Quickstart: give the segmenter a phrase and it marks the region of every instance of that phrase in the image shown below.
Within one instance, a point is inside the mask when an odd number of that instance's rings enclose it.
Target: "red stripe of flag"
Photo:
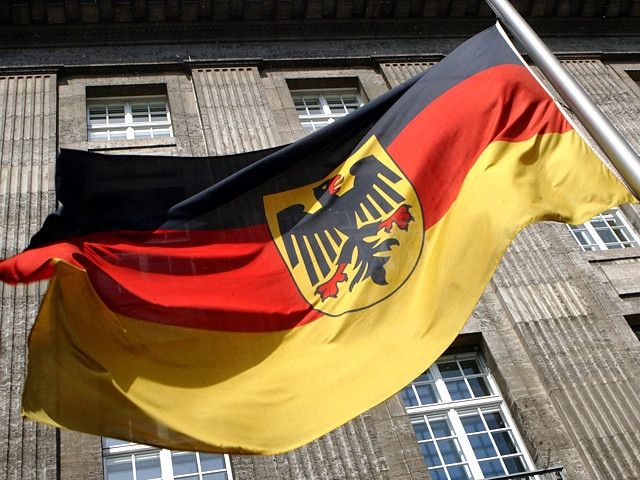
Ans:
[[[429,229],[446,213],[458,194],[466,175],[487,146],[496,141],[507,141],[516,142],[526,140],[537,134],[556,132],[561,133],[573,128],[558,111],[553,102],[524,66],[509,64],[487,69],[456,85],[432,102],[417,115],[412,120],[387,147],[387,151],[416,187],[424,212],[425,230]]]
[[[43,262],[50,256],[64,259],[87,270],[93,285],[107,306],[117,313],[145,321],[210,330],[256,332],[285,330],[308,323],[324,316],[309,305],[299,293],[273,242],[266,223],[252,227],[208,231],[168,230],[137,232],[97,233],[22,253],[21,266],[33,255],[33,262]],[[456,85],[428,105],[408,123],[388,147],[388,152],[416,187],[424,209],[425,229],[430,228],[445,214],[455,199],[468,172],[482,152],[494,141],[523,141],[537,134],[568,131],[572,127],[557,111],[551,100],[523,66],[505,65],[484,70]],[[37,272],[32,279],[48,278],[51,274],[50,267],[29,264]]]

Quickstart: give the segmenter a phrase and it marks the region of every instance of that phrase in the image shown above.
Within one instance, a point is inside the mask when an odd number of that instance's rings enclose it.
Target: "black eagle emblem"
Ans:
[[[389,259],[389,254],[384,254],[400,243],[399,239],[379,234],[380,230],[389,233],[395,226],[401,230],[407,230],[414,219],[410,211],[411,207],[394,186],[400,181],[401,177],[377,159],[371,155],[354,163],[349,172],[353,179],[353,187],[346,191],[341,191],[346,179],[341,175],[336,175],[314,188],[313,193],[320,207],[312,213],[307,212],[302,204],[291,205],[277,214],[277,220],[287,256],[293,269],[302,261],[311,283],[322,301],[330,297],[337,297],[342,283],[347,283],[350,292],[357,283],[369,278],[377,285],[387,285],[385,265]],[[352,273],[350,280],[345,272],[348,264]]]

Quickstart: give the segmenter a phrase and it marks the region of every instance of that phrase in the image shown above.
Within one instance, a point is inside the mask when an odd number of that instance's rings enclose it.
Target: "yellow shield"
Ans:
[[[373,136],[356,152],[321,181],[299,188],[266,196],[264,202],[268,224],[275,243],[301,294],[317,310],[332,316],[369,307],[387,298],[400,288],[411,274],[421,254],[424,236],[423,214],[414,187]]]

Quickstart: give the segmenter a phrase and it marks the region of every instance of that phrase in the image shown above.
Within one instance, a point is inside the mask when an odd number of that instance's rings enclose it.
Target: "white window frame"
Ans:
[[[98,141],[131,140],[143,138],[162,138],[173,137],[173,131],[170,110],[167,95],[154,95],[152,96],[116,97],[110,97],[88,98],[86,104],[86,112],[88,136],[89,141]],[[132,104],[144,103],[148,104],[164,102],[167,121],[156,121],[150,120],[146,122],[134,122],[132,108]],[[124,121],[109,123],[108,118],[105,124],[93,124],[90,109],[95,106],[106,106],[108,111],[108,104],[114,105],[123,106],[124,110]],[[168,129],[169,134],[158,137],[154,136],[154,129]],[[93,139],[92,134],[98,132],[106,132],[108,138],[104,139]],[[136,137],[136,132],[143,130],[150,130],[151,137]],[[126,138],[111,139],[112,132],[125,132]]]
[[[107,438],[102,438],[103,464],[103,471],[104,479],[108,480],[107,471],[107,460],[114,459],[123,459],[127,457],[131,458],[134,455],[145,455],[158,454],[160,462],[161,476],[157,480],[179,480],[184,477],[191,479],[197,475],[198,480],[202,480],[203,476],[209,473],[225,473],[228,480],[233,480],[233,477],[229,455],[224,454],[225,470],[202,471],[200,460],[200,454],[197,452],[182,452],[156,448],[151,446],[127,442],[111,446],[106,445]],[[172,453],[195,453],[199,472],[174,475],[172,457]],[[136,477],[136,468],[132,469],[133,480],[138,480]]]
[[[436,403],[409,406],[405,400],[405,408],[413,424],[419,422],[427,425],[426,419],[435,420],[439,417],[446,420],[454,432],[454,438],[460,453],[461,462],[446,464],[448,466],[460,466],[466,469],[473,480],[485,479],[478,460],[487,460],[487,458],[478,459],[470,442],[473,433],[466,433],[462,421],[463,416],[482,411],[484,413],[499,412],[506,426],[503,430],[508,431],[511,436],[518,453],[513,455],[501,455],[495,444],[493,445],[497,453],[496,457],[488,457],[492,459],[499,459],[504,467],[503,459],[515,456],[520,456],[528,472],[534,470],[534,464],[524,445],[524,443],[506,406],[503,398],[482,356],[474,352],[466,353],[440,357],[428,371],[431,375],[433,380],[428,382],[434,386],[436,395]],[[469,388],[468,378],[483,377],[491,394],[479,397],[459,400],[452,400],[443,378],[436,365],[452,361],[462,361],[474,358],[481,370],[481,374],[463,376],[465,383]],[[443,461],[442,465],[428,466],[429,471],[437,470],[446,465]],[[409,389],[415,394],[416,382],[413,382],[402,391]],[[444,470],[449,479],[449,474]],[[490,430],[494,432],[499,430]]]
[[[640,238],[633,228],[618,207],[608,210],[581,225],[567,225],[572,234],[573,238],[583,251],[592,251],[635,247],[640,245]],[[607,227],[605,230],[608,234],[613,235],[617,240],[613,242],[606,242],[599,233],[603,228],[596,229],[594,222],[599,221],[606,223]],[[611,227],[613,222],[615,228]]]
[[[300,120],[305,131],[316,131],[340,118],[345,116],[352,111],[363,106],[365,104],[356,88],[349,89],[300,90],[290,91]],[[313,97],[318,99],[322,113],[311,113],[303,97]],[[342,111],[332,110],[327,97],[339,96],[343,106]],[[355,96],[357,107],[350,110],[345,104],[343,97],[346,96]],[[300,99],[303,103],[306,113],[302,113],[300,106],[297,103]]]

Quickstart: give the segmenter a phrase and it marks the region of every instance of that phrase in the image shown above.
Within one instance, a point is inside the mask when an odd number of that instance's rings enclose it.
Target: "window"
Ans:
[[[634,314],[630,315],[626,315],[625,318],[632,331],[633,331],[636,337],[640,340],[640,314]]]
[[[296,109],[304,130],[309,131],[315,131],[333,122],[337,119],[344,116],[363,105],[363,101],[357,91],[353,89],[347,90],[328,90],[323,92],[313,91],[293,91],[292,95]]]
[[[232,480],[232,476],[229,459],[227,455],[190,452],[172,451],[123,441],[109,438],[103,438],[104,480]]]
[[[576,226],[568,225],[569,228],[574,238],[584,251],[602,250],[622,248],[638,246],[639,239],[637,235],[633,230],[618,208],[614,208],[606,211],[587,222],[581,225]]]
[[[531,470],[532,462],[525,451],[502,398],[481,357],[473,352],[442,357],[424,373],[404,389],[401,393],[429,471],[433,480],[484,479]]]
[[[88,140],[93,141],[104,141],[134,139],[171,137],[173,135],[171,125],[169,106],[166,96],[152,96],[150,97],[137,97],[128,99],[120,97],[93,99],[87,99]]]

